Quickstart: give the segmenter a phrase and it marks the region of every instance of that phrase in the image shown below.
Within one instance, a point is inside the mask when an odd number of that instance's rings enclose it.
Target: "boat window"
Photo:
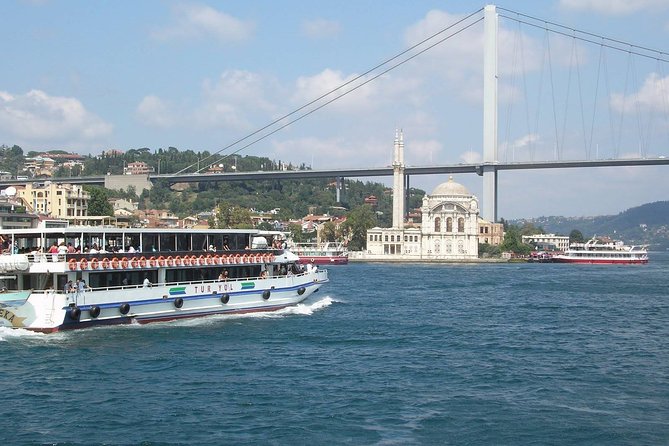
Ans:
[[[179,233],[176,238],[177,244],[177,251],[189,251],[193,249],[191,245],[191,239],[190,234],[186,233]]]
[[[192,235],[192,250],[195,251],[206,251],[208,247],[206,234],[202,234],[198,233]]]
[[[142,234],[142,250],[145,252],[154,252],[158,250],[159,242],[159,238],[157,234]]]
[[[160,234],[159,239],[159,244],[158,251],[172,251],[176,250],[176,234]]]

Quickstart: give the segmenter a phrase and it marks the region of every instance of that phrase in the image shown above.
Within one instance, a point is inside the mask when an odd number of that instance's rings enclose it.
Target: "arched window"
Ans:
[[[440,217],[436,217],[434,221],[434,231],[436,232],[440,232],[441,230],[441,219]]]
[[[458,232],[464,232],[464,218],[462,217],[461,216],[458,220]]]
[[[453,230],[453,219],[450,217],[449,216],[446,220],[446,232],[452,232]]]

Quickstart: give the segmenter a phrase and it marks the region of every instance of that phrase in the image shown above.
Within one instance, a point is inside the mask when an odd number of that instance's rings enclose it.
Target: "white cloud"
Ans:
[[[14,95],[7,92],[0,92],[0,129],[8,136],[29,144],[56,143],[73,145],[88,144],[98,141],[110,135],[113,126],[87,110],[77,98],[52,96],[40,90],[32,90],[23,95]]]
[[[185,4],[177,4],[173,9],[173,24],[157,29],[150,33],[152,37],[158,40],[185,40],[214,38],[221,42],[241,41],[249,38],[254,29],[253,23],[244,21],[205,5],[189,3]]]
[[[150,95],[143,98],[136,110],[136,115],[139,120],[146,125],[151,127],[168,128],[175,124],[175,117],[173,112],[168,104],[157,96]]]
[[[659,8],[665,8],[669,5],[666,0],[560,0],[560,6],[566,9],[570,9],[578,11],[593,11],[597,13],[612,15],[625,15],[640,11],[647,11],[651,12]]]
[[[338,35],[340,31],[340,25],[338,22],[324,19],[315,19],[302,22],[302,31],[308,38],[318,39],[329,38]]]

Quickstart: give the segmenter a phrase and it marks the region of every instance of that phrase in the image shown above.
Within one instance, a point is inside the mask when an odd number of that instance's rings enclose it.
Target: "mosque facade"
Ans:
[[[364,258],[382,260],[386,259],[427,260],[470,260],[478,258],[479,223],[479,203],[477,197],[470,193],[466,187],[454,181],[452,177],[435,188],[431,194],[425,196],[420,209],[422,220],[420,227],[405,227],[404,222],[404,148],[402,131],[396,132],[393,165],[394,174],[393,205],[393,224],[391,228],[375,227],[367,231],[367,250]]]

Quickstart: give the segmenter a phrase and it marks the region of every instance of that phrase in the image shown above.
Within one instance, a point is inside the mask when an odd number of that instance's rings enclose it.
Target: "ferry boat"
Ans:
[[[319,245],[315,243],[296,244],[291,249],[300,259],[301,263],[306,264],[311,263],[317,265],[339,265],[348,263],[348,251],[343,245],[329,242],[323,245]]]
[[[300,265],[298,256],[285,249],[271,249],[271,235],[255,230],[196,230],[82,227],[9,230],[3,232],[11,252],[0,254],[0,326],[47,332],[113,324],[148,323],[209,315],[271,311],[298,304],[320,289],[328,280],[327,271],[316,267]]]
[[[584,243],[572,243],[569,248],[564,253],[553,256],[553,261],[560,263],[610,264],[644,264],[648,263],[648,257],[647,246],[625,245],[622,241],[602,240],[595,237]]]

